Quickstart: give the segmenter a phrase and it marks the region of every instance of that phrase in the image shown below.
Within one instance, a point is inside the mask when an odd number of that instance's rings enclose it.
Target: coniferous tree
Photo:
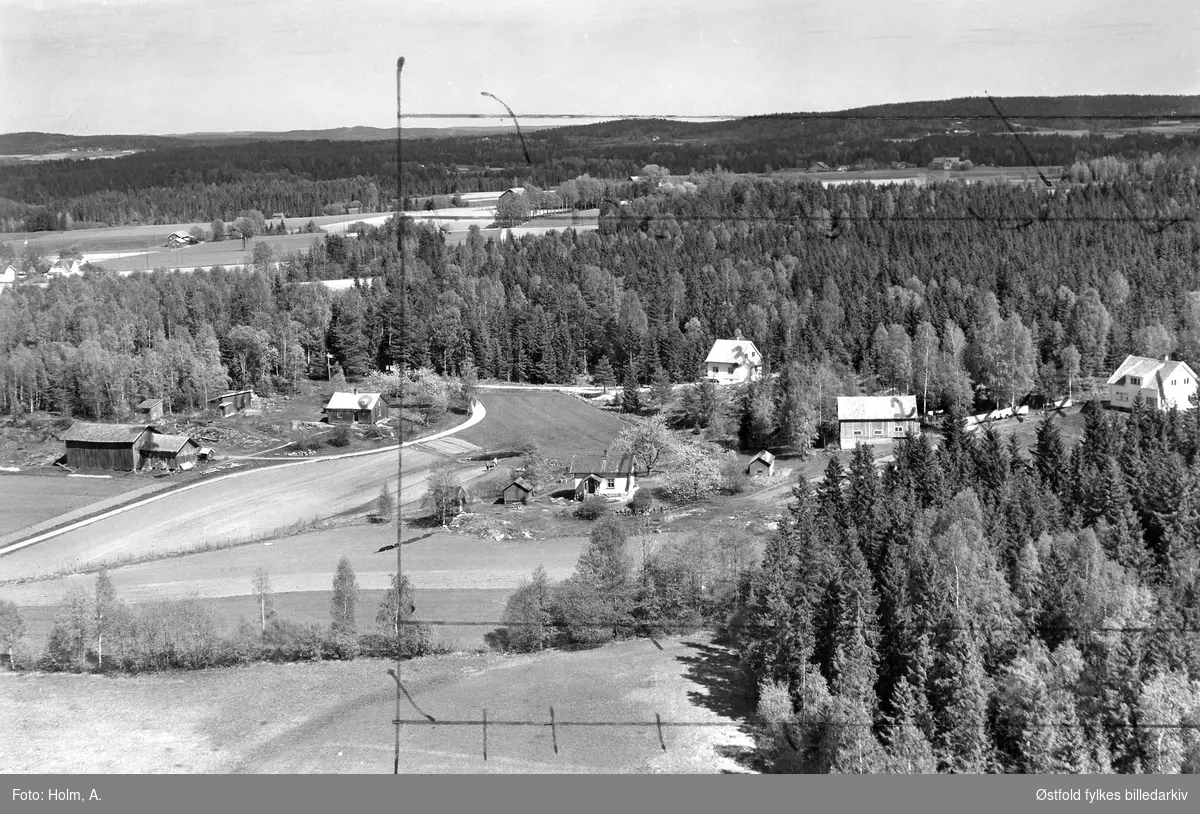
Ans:
[[[1065,488],[1068,457],[1056,419],[1048,412],[1038,426],[1035,446],[1033,454],[1034,465],[1042,482],[1057,495],[1063,495]]]

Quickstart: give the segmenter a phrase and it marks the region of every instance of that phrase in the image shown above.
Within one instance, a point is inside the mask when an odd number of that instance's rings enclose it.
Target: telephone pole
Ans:
[[[396,507],[396,541],[397,573],[396,578],[397,648],[394,678],[396,685],[394,774],[398,776],[400,751],[400,733],[401,663],[403,646],[402,603],[404,597],[402,575],[402,522],[403,418],[398,423],[398,483]],[[399,256],[401,342],[404,336],[406,285],[403,232],[402,151],[401,79],[401,72],[406,59],[401,55],[397,60],[396,69],[397,144],[397,241]],[[403,388],[399,396],[401,413],[403,417]]]

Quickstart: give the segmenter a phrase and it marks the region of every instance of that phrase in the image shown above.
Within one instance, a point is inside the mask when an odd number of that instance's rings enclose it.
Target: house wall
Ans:
[[[325,411],[328,423],[333,424],[337,423],[344,424],[350,424],[357,420],[358,412],[353,410],[343,410],[334,409]]]
[[[163,414],[163,404],[159,404],[142,412],[143,417],[147,420],[151,421],[162,418]]]
[[[919,419],[891,420],[862,421],[844,420],[840,422],[840,439],[842,448],[851,448],[859,443],[886,443],[903,437],[908,432],[920,434]]]
[[[137,445],[142,441],[140,437],[137,442],[109,443],[70,441],[66,442],[67,465],[73,469],[104,469],[124,471],[132,471],[136,468],[138,461]]]
[[[187,444],[177,453],[160,450],[151,451],[145,450],[139,450],[139,469],[151,469],[165,467],[170,470],[174,470],[187,461],[195,464],[198,459],[198,449],[190,444]]]
[[[515,485],[511,485],[503,491],[502,498],[504,503],[513,503],[520,502],[527,499],[528,493]]]
[[[1164,403],[1160,403],[1156,377],[1145,377],[1141,386],[1129,384],[1124,377],[1121,384],[1109,385],[1108,405],[1114,409],[1131,410],[1136,396],[1140,393],[1148,409],[1169,409],[1173,406],[1180,410],[1186,410],[1191,408],[1189,397],[1195,390],[1197,381],[1190,372],[1177,371],[1173,378],[1164,379],[1163,388]]]
[[[756,461],[751,464],[750,471],[751,476],[772,475],[773,473],[773,465],[768,465],[760,461]]]
[[[600,481],[594,494],[602,496],[609,495],[623,495],[628,493],[635,487],[635,476],[631,475],[614,476],[610,479],[614,482],[612,487],[607,486],[610,478],[599,474]],[[581,483],[587,478],[575,476],[573,489],[579,490]]]
[[[757,377],[758,368],[747,365],[714,364],[710,362],[705,362],[705,377],[717,379],[720,383],[734,383],[747,381]],[[733,372],[728,372],[732,366]]]

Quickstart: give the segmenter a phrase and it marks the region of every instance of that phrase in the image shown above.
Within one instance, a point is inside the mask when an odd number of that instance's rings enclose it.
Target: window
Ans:
[[[883,436],[884,432],[882,429],[877,429],[875,430],[874,431],[874,435],[877,436]]]
[[[610,489],[615,489],[616,485],[614,478],[608,478],[606,482],[606,488]]]
[[[854,430],[853,433],[854,436],[860,436],[862,435],[862,431],[860,430]]]
[[[735,370],[735,366],[733,365],[729,365],[728,368],[728,372],[729,374],[733,374]]]
[[[719,369],[718,367],[714,365],[711,371],[715,374],[719,373]]]
[[[1176,380],[1171,380],[1170,385],[1170,386],[1174,387],[1176,384]]]
[[[1132,385],[1141,385],[1143,380],[1139,377],[1130,377],[1129,382]]]
[[[897,435],[901,435],[904,433],[904,429],[903,425],[899,424],[895,424],[893,428],[893,434]]]

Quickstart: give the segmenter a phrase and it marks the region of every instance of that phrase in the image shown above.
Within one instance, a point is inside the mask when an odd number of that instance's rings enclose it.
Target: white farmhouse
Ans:
[[[1169,409],[1174,407],[1182,411],[1192,407],[1189,397],[1197,390],[1197,375],[1186,362],[1129,355],[1115,372],[1108,379],[1108,407],[1121,410],[1131,410],[1136,396],[1140,393],[1147,409]]]
[[[754,380],[761,376],[763,362],[761,354],[752,341],[740,338],[731,340],[721,339],[716,340],[705,361],[705,378],[713,379],[720,384],[729,384]]]
[[[596,456],[577,456],[572,460],[569,471],[573,481],[575,498],[581,500],[593,495],[609,498],[620,498],[630,496],[636,487],[636,479],[633,457],[628,453],[610,455],[607,449],[603,454]]]

